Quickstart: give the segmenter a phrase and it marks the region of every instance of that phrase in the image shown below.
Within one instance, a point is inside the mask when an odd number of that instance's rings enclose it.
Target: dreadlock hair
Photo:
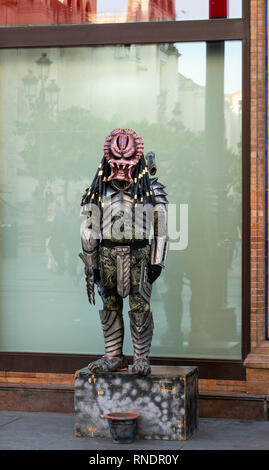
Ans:
[[[101,163],[100,163],[94,178],[92,182],[90,187],[86,189],[86,191],[82,199],[81,205],[89,203],[95,203],[100,209],[102,206],[102,200],[106,193],[106,182],[111,172],[110,167],[105,157],[103,157]]]
[[[134,171],[133,178],[134,183],[132,184],[131,194],[133,198],[133,207],[139,202],[144,204],[149,203],[155,205],[154,197],[151,191],[149,175],[144,155],[142,155]],[[101,210],[103,206],[103,197],[106,196],[106,182],[111,173],[110,167],[105,157],[103,157],[90,187],[86,189],[86,191],[82,199],[81,205],[91,203],[95,203]]]
[[[133,203],[133,207],[136,205],[138,201],[144,204],[149,203],[155,205],[154,198],[150,186],[150,182],[149,175],[145,159],[143,154],[135,169],[133,176],[134,183],[132,189],[132,195],[134,200]]]

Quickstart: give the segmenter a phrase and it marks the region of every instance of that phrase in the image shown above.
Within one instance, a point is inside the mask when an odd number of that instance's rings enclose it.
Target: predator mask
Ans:
[[[106,139],[104,145],[104,155],[111,168],[111,174],[108,178],[109,181],[114,179],[133,183],[132,175],[135,168],[143,154],[144,148],[144,143],[142,137],[134,131],[130,129],[123,129],[117,128],[112,131]]]

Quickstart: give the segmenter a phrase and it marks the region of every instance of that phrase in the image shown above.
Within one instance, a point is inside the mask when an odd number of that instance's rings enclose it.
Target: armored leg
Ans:
[[[122,369],[126,369],[128,365],[127,359],[123,356],[122,351],[124,335],[124,324],[121,310],[100,310],[100,315],[104,337],[105,347],[105,355],[99,359],[93,362],[88,365],[89,370],[95,373],[98,372],[103,372],[116,371]]]
[[[129,311],[130,323],[130,327],[134,350],[134,361],[132,371],[137,374],[142,375],[146,375],[150,374],[151,370],[149,360],[149,355],[153,333],[154,324],[153,323],[152,312],[148,311],[144,312]]]
[[[122,311],[123,302],[121,297],[117,293],[117,276],[116,251],[104,247],[100,247],[99,254],[99,260],[101,275],[101,281],[105,289],[105,298],[103,306],[103,310],[100,310],[100,315],[104,338],[105,348],[105,355],[96,361],[93,362],[88,365],[89,370],[95,372],[117,371],[128,367],[127,359],[122,354],[124,334],[124,325]]]

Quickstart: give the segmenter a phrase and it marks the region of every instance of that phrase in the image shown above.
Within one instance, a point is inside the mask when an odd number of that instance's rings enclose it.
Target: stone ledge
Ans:
[[[73,387],[57,384],[50,385],[46,383],[34,384],[21,384],[8,382],[0,384],[0,409],[8,411],[22,411],[45,412],[53,412],[74,413],[74,391]]]
[[[265,394],[253,394],[234,392],[199,392],[199,417],[204,418],[214,418],[237,419],[247,420],[266,421],[268,420],[268,401]]]
[[[269,369],[269,354],[260,354],[250,353],[247,357],[244,362],[244,367],[248,368],[259,369]]]
[[[9,383],[0,383],[0,409],[10,411],[60,412],[70,413],[74,413],[74,387],[70,387],[59,384],[48,385],[47,383],[33,384]],[[204,418],[250,419],[259,420],[267,420],[266,402],[266,398],[265,394],[251,394],[242,392],[224,391],[208,391],[204,390],[199,392],[199,417]]]

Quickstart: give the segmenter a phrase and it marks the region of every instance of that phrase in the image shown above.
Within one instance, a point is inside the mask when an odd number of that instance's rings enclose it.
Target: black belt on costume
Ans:
[[[101,242],[101,246],[103,246],[109,248],[113,248],[123,246],[130,246],[132,250],[136,250],[137,249],[147,247],[145,246],[149,245],[149,241],[148,239],[138,240],[128,243],[124,243],[114,242],[108,239],[103,239]]]

